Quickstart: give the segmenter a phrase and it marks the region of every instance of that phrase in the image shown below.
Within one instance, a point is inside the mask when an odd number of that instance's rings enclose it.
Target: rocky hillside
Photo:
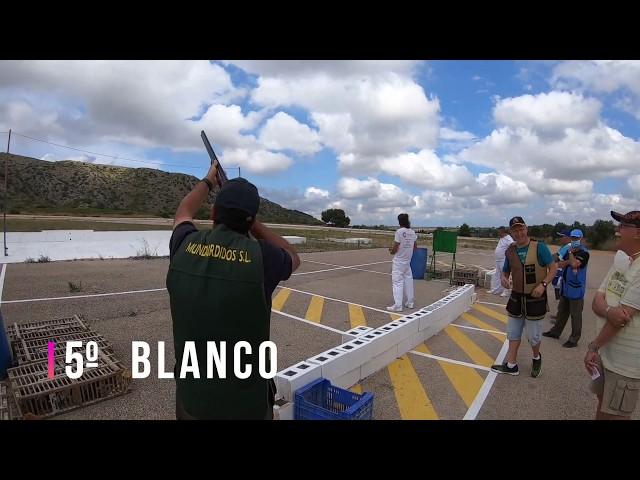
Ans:
[[[8,213],[44,213],[48,212],[77,214],[136,214],[172,217],[180,201],[192,188],[199,179],[193,176],[179,173],[169,173],[149,168],[132,168],[67,161],[50,162],[11,154],[8,165]],[[299,211],[287,209],[262,197],[258,217],[264,222],[303,224],[323,224],[318,219]],[[4,184],[4,171],[7,154],[0,152],[0,189]],[[198,215],[208,219],[208,213],[204,207]],[[209,200],[213,204],[213,194]]]

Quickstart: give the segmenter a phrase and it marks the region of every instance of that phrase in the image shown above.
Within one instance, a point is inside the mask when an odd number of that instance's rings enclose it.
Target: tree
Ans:
[[[331,223],[337,227],[347,227],[350,222],[350,218],[346,216],[344,210],[340,209],[329,209],[322,212],[321,215],[322,220],[326,223]]]
[[[461,237],[470,237],[472,236],[470,228],[468,224],[464,223],[463,223],[461,227],[459,229],[458,235]]]
[[[590,229],[590,235],[587,237],[591,244],[592,248],[598,248],[602,246],[607,240],[614,238],[615,234],[615,227],[612,221],[596,220],[592,227]]]

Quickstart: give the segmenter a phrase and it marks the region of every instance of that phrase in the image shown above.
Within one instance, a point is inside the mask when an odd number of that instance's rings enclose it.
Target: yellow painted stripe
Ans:
[[[324,298],[313,295],[305,316],[306,319],[317,323],[321,322],[323,306],[324,302]]]
[[[352,304],[348,304],[349,310],[349,316],[352,329],[359,326],[366,326],[366,322],[363,311],[362,307]]]
[[[471,323],[477,327],[489,330],[496,330],[496,327],[486,323],[474,316],[470,314],[466,313],[462,313],[461,318]],[[491,335],[502,343],[505,339],[506,336],[495,333],[488,333]]]
[[[396,320],[402,317],[403,316],[394,313],[390,313],[390,316],[392,320]]]
[[[272,300],[272,308],[276,310],[280,310],[281,311],[289,296],[292,291],[288,289],[282,288]]]
[[[440,366],[449,379],[458,394],[465,403],[467,407],[470,407],[474,400],[483,383],[483,377],[473,368],[438,360]],[[414,349],[427,354],[431,353],[425,345],[422,344]]]
[[[483,306],[476,303],[472,304],[472,308],[490,317],[500,321],[506,324],[507,322],[507,316],[503,314],[499,313],[492,309]]]
[[[352,386],[349,390],[355,393],[362,394],[362,388],[360,384],[359,383],[357,384]]]
[[[436,420],[439,418],[411,363],[407,355],[403,356],[391,363],[388,367],[389,372],[400,414],[402,419],[409,420]]]
[[[490,357],[479,347],[457,328],[450,326],[446,326],[445,331],[447,334],[472,360],[474,364],[490,367],[494,364],[493,359]]]

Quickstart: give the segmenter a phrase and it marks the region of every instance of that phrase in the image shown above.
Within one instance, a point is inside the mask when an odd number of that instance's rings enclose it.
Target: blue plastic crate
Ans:
[[[373,394],[369,392],[360,394],[331,385],[330,381],[322,377],[295,391],[295,410],[294,419],[299,420],[371,420],[373,412]]]

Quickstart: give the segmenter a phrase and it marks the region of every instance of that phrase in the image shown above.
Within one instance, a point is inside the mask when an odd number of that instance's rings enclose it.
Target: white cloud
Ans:
[[[259,141],[266,147],[273,150],[291,149],[301,154],[306,155],[312,154],[318,152],[322,148],[319,142],[319,138],[318,134],[306,125],[299,122],[294,118],[283,112],[279,112],[269,119],[263,128],[260,134]]]
[[[554,91],[535,95],[524,95],[520,97],[501,99],[494,108],[494,118],[499,125],[515,128],[522,127],[532,130],[541,136],[546,135],[560,134],[567,128],[583,130],[588,130],[597,126],[601,105],[598,100],[571,93]]]
[[[639,175],[635,175],[627,179],[628,186],[630,187],[635,197],[640,197],[640,173]]]
[[[377,179],[369,178],[362,180],[347,177],[342,179],[338,182],[337,189],[337,193],[345,200],[359,200],[362,205],[360,211],[373,211],[381,209],[389,209],[405,207],[411,207],[415,205],[413,196],[394,184],[381,183]]]
[[[324,201],[329,199],[329,190],[320,189],[315,187],[308,187],[305,191],[304,198],[310,200],[322,200]]]
[[[398,154],[411,149],[436,148],[439,134],[439,101],[435,98],[428,98],[422,88],[411,78],[416,62],[365,62],[340,61],[334,62],[234,62],[238,66],[261,76],[257,80],[258,86],[250,93],[254,103],[273,110],[282,107],[296,106],[307,110],[310,117],[318,128],[319,141],[333,149],[338,156],[349,160],[341,163],[341,172],[345,174],[361,174],[369,172],[375,167],[377,158]]]
[[[610,93],[619,89],[626,88],[640,96],[640,61],[634,60],[602,60],[600,61],[565,61],[554,67],[551,79],[552,84],[564,88],[583,88],[598,92]]]
[[[606,125],[599,119],[600,103],[579,95],[551,91],[549,94],[529,95],[513,98],[498,100],[493,114],[500,126],[483,139],[453,156],[455,163],[468,162],[492,168],[513,178],[526,181],[531,191],[543,194],[567,193],[572,194],[592,190],[594,179],[626,176],[637,170],[637,159],[640,153],[640,143],[623,135],[617,130]]]
[[[475,139],[475,135],[467,131],[458,131],[444,127],[440,129],[440,138],[444,140],[463,141],[467,141]]]
[[[223,165],[230,166],[238,166],[247,171],[256,174],[268,174],[280,172],[285,170],[292,164],[292,160],[286,155],[279,153],[275,153],[264,150],[251,150],[243,148],[226,150],[220,160]]]
[[[16,116],[0,115],[3,124],[12,120],[12,128],[34,136],[55,138],[63,133],[68,143],[82,145],[91,143],[120,142],[144,147],[201,148],[198,125],[188,119],[201,114],[212,103],[226,102],[245,93],[234,87],[227,72],[221,67],[206,61],[4,61],[0,72],[0,99],[10,98],[28,104],[32,110],[40,114],[57,117],[47,124],[16,121]]]
[[[474,179],[471,173],[464,166],[443,163],[434,152],[427,150],[422,150],[417,153],[405,153],[392,158],[383,159],[379,161],[381,170],[388,174],[397,176],[407,183],[437,190],[457,189],[473,183]]]

